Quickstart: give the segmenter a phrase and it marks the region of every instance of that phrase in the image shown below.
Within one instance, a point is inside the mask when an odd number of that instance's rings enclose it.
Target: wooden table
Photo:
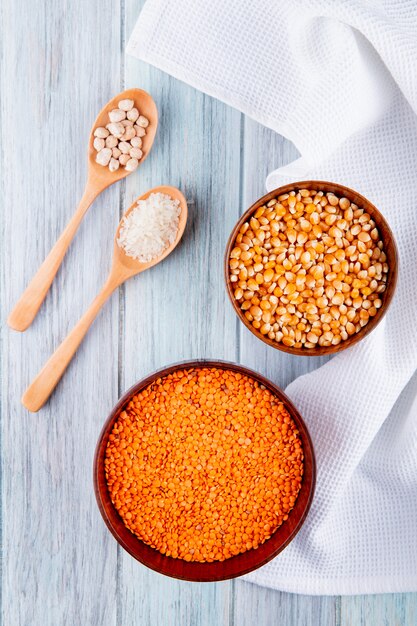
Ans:
[[[278,623],[287,626],[415,626],[417,622],[417,594],[346,597],[307,597],[266,590],[240,580],[216,584],[193,584],[167,579],[141,566],[117,546],[102,522],[94,500],[91,473],[94,445],[105,418],[121,393],[145,374],[170,362],[207,356],[240,362],[258,370],[283,386],[302,373],[319,365],[321,361],[286,356],[260,343],[238,322],[225,293],[222,275],[223,254],[228,235],[239,214],[263,193],[266,172],[296,157],[295,149],[285,140],[232,109],[125,55],[124,48],[142,3],[136,0],[44,1],[3,0],[3,19],[1,81],[2,109],[2,301],[3,319],[60,233],[81,197],[86,175],[86,147],[90,126],[101,106],[123,87],[140,86],[152,92],[160,111],[160,129],[150,159],[124,183],[106,190],[91,208],[32,327],[22,335],[2,326],[2,450],[3,622],[5,626],[125,626],[134,625],[171,626],[272,626]],[[190,222],[182,245],[165,263],[127,283],[106,305],[48,405],[36,415],[27,413],[18,401],[23,390],[94,297],[109,269],[113,235],[121,214],[137,195],[162,182],[179,186],[189,199]]]

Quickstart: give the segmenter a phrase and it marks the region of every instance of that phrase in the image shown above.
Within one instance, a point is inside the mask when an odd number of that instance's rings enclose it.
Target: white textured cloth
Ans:
[[[417,0],[305,0],[282,2],[253,0],[147,0],[131,38],[127,51],[233,106],[292,140],[302,155],[300,159],[267,177],[268,190],[290,181],[318,178],[352,186],[379,207],[393,228],[399,250],[400,263],[398,287],[388,315],[366,340],[332,359],[329,363],[292,383],[287,391],[305,418],[314,442],[318,465],[316,493],[309,517],[294,541],[270,563],[247,577],[249,581],[287,591],[311,594],[342,594],[417,591],[417,375],[413,377],[417,364]]]

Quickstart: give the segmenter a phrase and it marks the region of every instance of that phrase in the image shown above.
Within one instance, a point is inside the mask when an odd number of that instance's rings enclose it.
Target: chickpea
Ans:
[[[109,167],[110,172],[115,172],[121,166],[130,172],[135,170],[143,157],[142,142],[150,122],[147,118],[140,114],[138,109],[134,105],[134,101],[130,99],[119,100],[118,108],[108,111],[109,123],[104,127],[97,127],[94,131],[93,147],[97,152],[95,161],[100,165]]]

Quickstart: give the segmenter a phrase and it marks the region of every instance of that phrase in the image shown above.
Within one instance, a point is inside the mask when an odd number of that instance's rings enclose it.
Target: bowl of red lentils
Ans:
[[[288,353],[309,356],[329,354],[340,351],[355,344],[370,333],[382,319],[393,297],[397,278],[397,252],[392,232],[384,217],[372,203],[354,190],[339,184],[322,181],[304,181],[283,186],[267,194],[254,203],[239,220],[232,232],[227,245],[225,257],[225,277],[228,294],[236,313],[248,329],[265,343]]]
[[[288,397],[274,384],[259,374],[239,365],[216,361],[194,361],[170,366],[149,376],[132,387],[120,400],[106,421],[97,444],[94,462],[94,483],[97,502],[105,523],[119,544],[136,559],[150,568],[168,576],[191,581],[217,581],[243,575],[265,564],[283,550],[298,532],[306,517],[313,497],[316,470],[312,442],[302,418]]]

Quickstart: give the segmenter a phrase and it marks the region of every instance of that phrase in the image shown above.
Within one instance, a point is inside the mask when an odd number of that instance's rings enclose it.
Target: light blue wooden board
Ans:
[[[401,594],[372,595],[347,597],[342,597],[340,601],[340,624],[344,626],[416,626],[417,622],[417,594],[413,593],[407,593]]]
[[[224,105],[123,54],[125,43],[143,2],[133,0],[47,3],[4,0],[2,7],[1,90],[2,158],[2,240],[1,297],[2,321],[71,214],[82,192],[85,176],[85,149],[90,125],[101,105],[123,87],[141,86],[153,93],[161,113],[160,128],[152,155],[127,182],[105,192],[91,208],[34,325],[22,336],[2,326],[2,614],[4,626],[127,626],[131,625],[182,626],[273,626],[416,626],[417,593],[346,598],[298,596],[261,588],[240,580],[215,584],[193,584],[167,579],[141,566],[118,547],[105,528],[95,505],[91,480],[91,465],[95,442],[106,415],[121,393],[147,372],[180,359],[211,357],[238,360],[263,372],[282,386],[321,362],[290,357],[263,346],[239,324],[226,297],[222,279],[223,253],[227,237],[239,214],[263,193],[266,172],[293,159],[297,153],[288,142]],[[158,268],[131,281],[108,302],[48,405],[35,417],[20,407],[20,393],[91,301],[109,269],[113,235],[121,211],[141,192],[162,182],[180,186],[190,203],[190,222],[180,248]]]
[[[116,548],[105,528],[95,504],[91,478],[93,451],[103,418],[117,397],[118,298],[111,299],[48,405],[37,415],[30,414],[19,404],[22,392],[95,295],[109,267],[112,233],[118,220],[120,189],[110,189],[96,202],[86,218],[36,321],[24,335],[9,330],[5,325],[5,317],[75,209],[85,184],[87,143],[91,124],[103,102],[120,89],[120,8],[111,0],[87,3],[2,2],[1,118],[2,130],[2,277],[2,519],[3,541],[2,612],[4,626],[114,624],[116,619]]]

